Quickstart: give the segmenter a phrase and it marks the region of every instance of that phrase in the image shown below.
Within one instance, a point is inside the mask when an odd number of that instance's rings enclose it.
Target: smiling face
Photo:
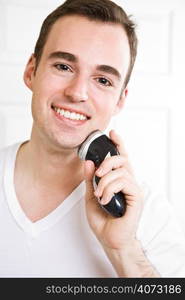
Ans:
[[[112,116],[118,112],[122,108],[127,91],[126,89],[122,90],[130,59],[129,46],[126,34],[121,26],[109,23],[91,21],[84,17],[78,16],[65,16],[58,20],[53,26],[50,32],[44,48],[40,62],[35,73],[35,58],[32,56],[27,64],[24,76],[25,84],[33,91],[32,103],[33,125],[32,138],[43,139],[51,145],[64,148],[72,148],[76,147],[93,131],[97,129],[104,130],[107,126]]]

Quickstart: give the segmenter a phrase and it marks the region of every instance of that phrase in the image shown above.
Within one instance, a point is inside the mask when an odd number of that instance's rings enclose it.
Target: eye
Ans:
[[[111,82],[107,79],[103,77],[99,77],[101,78],[97,78],[97,80],[101,85],[108,86],[112,86]]]
[[[66,71],[70,72],[71,70],[68,65],[64,64],[60,64],[62,63],[58,64],[53,65],[60,71]]]

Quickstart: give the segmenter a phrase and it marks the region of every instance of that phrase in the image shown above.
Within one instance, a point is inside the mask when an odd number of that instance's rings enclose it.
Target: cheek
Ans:
[[[66,84],[66,79],[55,75],[50,73],[51,72],[44,72],[40,74],[39,73],[33,87],[35,94],[42,98],[42,96],[49,98],[53,95],[57,93],[57,92],[61,92],[63,90],[67,83]]]
[[[100,115],[102,119],[105,119],[110,118],[114,115],[117,105],[118,101],[118,97],[119,96],[115,97],[115,94],[112,93],[111,95],[104,95],[104,97],[95,98],[98,99],[95,103],[97,114],[98,115]]]
[[[61,94],[60,90],[58,89],[56,83],[49,81],[45,80],[47,81],[42,82],[36,86],[34,87],[33,91],[32,104],[32,108],[36,113],[41,114],[46,113],[47,110],[48,112],[48,108],[50,108],[53,101],[56,97],[60,98]]]

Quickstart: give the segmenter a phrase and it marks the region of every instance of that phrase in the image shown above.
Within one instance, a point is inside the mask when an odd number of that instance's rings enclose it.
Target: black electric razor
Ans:
[[[83,160],[90,160],[94,162],[96,169],[97,169],[105,158],[110,156],[119,155],[119,153],[116,147],[112,141],[102,132],[98,130],[96,130],[90,134],[80,146],[78,150],[78,156]],[[124,214],[126,210],[126,203],[124,194],[121,192],[117,192],[119,193],[115,193],[111,200],[108,204],[104,205],[100,204],[103,209],[110,214],[115,217],[122,217]],[[99,177],[95,175],[93,179],[93,183],[95,189],[96,188],[100,179]]]

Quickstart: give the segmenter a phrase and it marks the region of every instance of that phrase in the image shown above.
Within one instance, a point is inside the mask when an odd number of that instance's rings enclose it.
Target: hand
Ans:
[[[120,154],[119,156],[113,156],[105,159],[97,170],[95,171],[94,163],[91,161],[85,161],[85,168],[86,190],[86,210],[89,223],[96,236],[105,249],[115,249],[120,250],[124,248],[128,243],[132,244],[135,239],[136,232],[140,215],[142,210],[143,196],[142,192],[136,181],[121,139],[113,130],[110,133],[110,138],[116,145]],[[127,205],[125,215],[119,218],[114,218],[103,210],[100,206],[97,197],[101,197],[101,203],[106,204],[110,201],[114,193],[118,192],[122,191],[125,195]],[[95,192],[94,190],[92,181],[94,173],[101,178]]]

